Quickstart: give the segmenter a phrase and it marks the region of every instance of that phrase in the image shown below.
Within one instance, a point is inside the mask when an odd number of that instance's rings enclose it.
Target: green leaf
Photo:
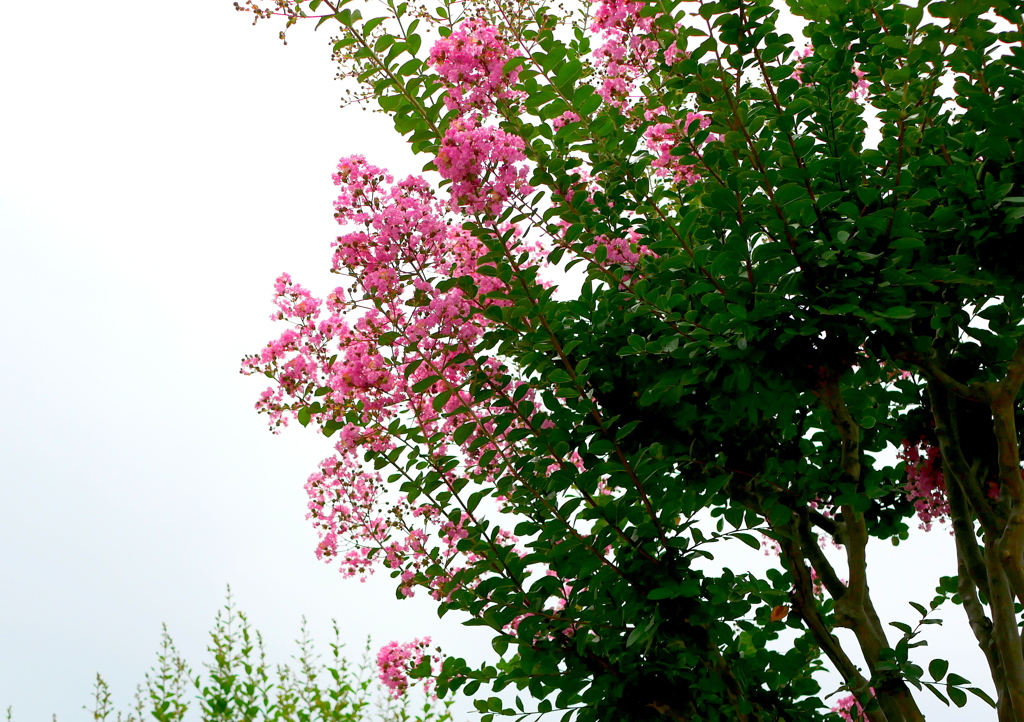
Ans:
[[[641,420],[635,420],[627,423],[617,430],[615,436],[616,442],[621,441],[627,437],[639,424]]]
[[[417,58],[413,58],[402,65],[397,71],[397,75],[405,77],[412,75],[420,68],[423,66],[423,62]]]
[[[948,707],[950,703],[946,696],[934,685],[926,682],[922,684],[926,688],[931,692],[944,704]]]
[[[952,702],[959,708],[961,708],[965,706],[967,702],[967,694],[961,689],[957,687],[947,687],[947,693]]]
[[[441,413],[454,393],[450,390],[444,390],[433,399],[431,405],[435,412]]]
[[[556,384],[571,383],[572,379],[566,370],[558,368],[551,371],[548,375],[549,380]]]
[[[781,504],[776,504],[768,509],[769,520],[773,528],[781,527],[789,523],[792,517],[792,510]]]
[[[749,534],[736,532],[736,533],[731,534],[732,537],[740,540],[753,549],[757,550],[761,550],[761,544],[756,538]]]
[[[568,89],[562,91],[570,93],[572,85],[580,75],[583,69],[582,64],[577,61],[568,61],[558,71],[553,82],[558,87]]]
[[[943,659],[935,659],[930,662],[928,669],[933,680],[937,681],[941,681],[948,669],[948,661]]]
[[[806,188],[791,182],[780,187],[775,191],[774,198],[775,203],[781,207],[783,207],[800,198],[808,198]]]
[[[517,68],[526,65],[528,59],[524,56],[520,55],[516,55],[505,62],[503,66],[503,75],[509,75]]]
[[[970,692],[984,701],[992,708],[996,708],[996,704],[994,700],[984,691],[975,687],[971,687],[966,691]]]
[[[441,380],[441,376],[434,375],[425,378],[413,384],[412,389],[413,393],[422,393],[428,390],[436,383]]]
[[[362,32],[364,35],[368,35],[381,23],[385,20],[385,17],[379,16],[371,19],[365,22],[362,28]]]
[[[915,311],[909,307],[899,306],[895,306],[878,312],[879,314],[888,318],[899,319],[907,319],[915,317]]]
[[[478,427],[477,422],[473,421],[460,425],[453,434],[453,439],[457,445],[461,445],[474,433],[477,431]]]
[[[721,211],[734,212],[738,209],[735,193],[723,188],[719,188],[712,191],[708,199],[708,205],[711,207]]]
[[[507,650],[509,642],[513,639],[505,635],[501,635],[493,638],[491,643],[494,650],[499,656],[503,656]]]

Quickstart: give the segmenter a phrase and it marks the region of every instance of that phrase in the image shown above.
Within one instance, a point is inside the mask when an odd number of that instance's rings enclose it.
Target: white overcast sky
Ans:
[[[82,719],[96,671],[103,672],[122,707],[153,661],[163,621],[195,667],[205,659],[206,633],[230,583],[238,604],[264,634],[272,662],[287,659],[303,613],[321,641],[333,616],[341,622],[355,652],[368,632],[380,643],[430,634],[450,652],[480,659],[490,647],[487,636],[438,617],[428,599],[397,602],[388,579],[361,585],[314,560],[315,536],[305,520],[303,482],[330,446],[312,433],[296,430],[274,437],[252,407],[263,383],[237,374],[240,356],[257,350],[279,330],[269,320],[273,279],[283,270],[320,292],[337,284],[327,272],[334,231],[330,174],[338,157],[356,152],[402,173],[417,169],[383,116],[338,107],[341,90],[329,58],[328,33],[293,29],[286,48],[269,22],[255,28],[225,0],[178,3],[112,0],[99,4],[54,0],[22,14],[7,12],[0,52],[0,557],[0,711],[11,705],[17,722]],[[939,574],[953,574],[950,540],[940,531],[899,550],[910,565],[884,561],[876,567],[875,585],[898,620],[913,620],[906,598],[927,601]],[[955,636],[933,642],[934,656],[952,656],[955,671],[981,681],[986,673],[958,609],[949,612]],[[957,716],[922,699],[939,720]]]

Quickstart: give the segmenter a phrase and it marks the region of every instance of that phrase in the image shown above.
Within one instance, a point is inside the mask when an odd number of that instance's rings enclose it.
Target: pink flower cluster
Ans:
[[[691,184],[699,178],[699,174],[695,166],[682,164],[680,156],[672,155],[671,151],[680,144],[680,135],[685,136],[689,131],[691,125],[696,122],[701,130],[711,125],[711,118],[701,113],[689,112],[680,130],[678,121],[657,122],[649,126],[643,134],[647,148],[655,155],[652,165],[655,169],[655,176],[668,176],[676,183]],[[645,111],[644,116],[647,121],[656,121],[666,113],[666,107],[661,107]]]
[[[933,521],[943,522],[948,520],[950,512],[943,474],[939,449],[922,438],[914,443],[904,439],[898,457],[906,463],[907,482],[905,489],[914,506],[921,521],[920,528],[930,530]]]
[[[439,74],[448,91],[444,101],[447,107],[462,114],[475,111],[487,114],[493,111],[497,100],[513,100],[525,97],[525,93],[512,89],[518,81],[519,71],[518,66],[509,72],[504,71],[506,63],[518,55],[502,39],[498,28],[490,25],[480,17],[461,22],[448,37],[439,39],[432,48],[429,61]]]
[[[667,65],[674,65],[679,59],[689,57],[689,53],[679,47],[677,42],[672,42],[664,51],[664,58]]]
[[[442,178],[451,182],[451,204],[453,209],[498,217],[508,204],[512,195],[528,195],[533,190],[527,183],[526,148],[522,139],[486,122],[496,111],[498,100],[517,100],[525,95],[513,89],[519,75],[518,68],[505,72],[505,64],[518,55],[504,42],[498,29],[478,17],[460,23],[448,37],[439,39],[431,50],[430,60],[447,88],[446,105],[458,113],[445,130],[435,163]]]
[[[610,239],[603,235],[594,236],[594,243],[587,246],[585,250],[592,254],[596,252],[599,246],[603,246],[607,252],[606,259],[601,265],[607,267],[620,266],[630,270],[635,269],[639,264],[641,256],[656,256],[646,245],[640,242],[641,236],[634,231],[629,231],[625,238],[618,238]]]
[[[470,478],[492,495],[504,462],[500,452],[518,443],[509,437],[529,427],[536,412],[534,390],[496,358],[477,355],[476,347],[492,323],[484,312],[510,303],[506,284],[484,267],[489,245],[444,215],[448,207],[421,177],[398,180],[358,155],[340,160],[333,180],[339,188],[334,215],[346,231],[334,243],[333,268],[351,283],[320,300],[283,273],[275,285],[275,318],[289,326],[258,353],[244,359],[242,373],[268,375],[276,383],[261,395],[256,408],[269,416],[273,430],[293,419],[321,426],[335,437],[335,451],[307,481],[308,517],[318,533],[317,558],[336,564],[343,575],[364,578],[382,566],[399,579],[399,593],[408,597],[421,587],[440,600],[460,590],[474,590],[487,572],[465,542],[487,527],[488,543],[519,554],[518,538],[485,518],[478,499],[471,508],[459,494]],[[439,478],[445,506],[462,504],[462,515],[444,514],[436,492],[424,492],[417,501],[396,497],[382,477],[363,466],[365,454],[387,454],[396,467],[418,474],[403,458],[414,458]],[[388,645],[379,658],[382,677],[395,694],[408,687],[407,670],[423,658],[426,641],[418,640],[410,645]],[[541,265],[546,252],[509,223],[491,228],[495,240],[524,267]],[[495,501],[495,508],[509,501],[506,496]]]
[[[306,351],[308,344],[307,333],[316,333],[316,320],[320,313],[322,302],[312,297],[307,290],[294,283],[288,274],[284,273],[275,280],[275,304],[278,310],[270,316],[272,320],[292,320],[296,328],[285,330],[278,339],[272,341],[257,355],[244,358],[242,372],[249,374],[254,373],[268,365],[274,365],[277,386],[268,388],[263,392],[256,406],[258,411],[269,414],[272,428],[288,425],[288,416],[284,413],[285,397],[304,392],[310,374],[316,372],[316,364]]]
[[[363,454],[403,452],[412,444],[394,429],[401,427],[418,439],[431,439],[420,458],[440,466],[454,454],[460,459],[457,469],[446,462],[441,476],[449,492],[469,474],[491,482],[502,461],[496,452],[508,446],[508,434],[522,429],[528,421],[498,424],[495,418],[522,404],[534,405],[534,390],[513,379],[499,359],[476,357],[474,348],[491,323],[484,314],[488,307],[506,305],[504,281],[479,271],[488,247],[470,232],[444,218],[445,205],[421,178],[411,177],[396,183],[384,170],[357,156],[340,160],[333,180],[340,187],[334,215],[347,231],[334,245],[334,270],[350,278],[351,288],[337,288],[323,301],[282,274],[275,285],[276,318],[290,326],[260,352],[243,360],[243,373],[269,375],[277,383],[262,394],[256,408],[270,416],[272,429],[293,418],[321,425],[336,433],[335,452],[307,481],[308,517],[321,538],[315,553],[324,561],[337,563],[343,575],[365,577],[381,566],[400,576],[400,593],[410,597],[419,586],[441,599],[454,591],[453,578],[474,563],[474,557],[458,550],[478,521],[465,512],[460,520],[441,516],[440,506],[429,496],[416,503],[390,497],[382,477],[363,468]],[[524,240],[518,228],[505,223],[492,231],[527,265],[540,265],[545,250]],[[490,399],[479,401],[469,392],[470,379],[489,384]],[[440,291],[437,284],[448,279],[467,279],[475,288],[469,295],[456,285]],[[493,542],[515,549],[517,539],[499,528]]]
[[[594,51],[595,60],[602,82],[596,90],[605,102],[625,111],[635,103],[630,97],[639,78],[651,71],[657,58],[657,53],[660,47],[652,32],[657,15],[642,16],[641,11],[646,7],[645,3],[632,0],[596,0],[597,7],[591,27],[605,42]],[[680,51],[676,48],[668,62],[673,62]]]
[[[794,71],[791,76],[791,77],[803,85],[803,78],[802,73],[804,65],[804,60],[812,55],[814,50],[813,45],[807,44],[799,51],[796,54],[797,61],[794,66]]]
[[[435,163],[441,176],[451,182],[451,196],[453,206],[475,214],[499,215],[513,194],[526,195],[533,191],[526,181],[528,173],[522,162],[526,160],[523,140],[496,127],[480,125],[480,117],[468,116],[454,120],[446,131]]]
[[[866,98],[869,92],[870,85],[866,78],[866,73],[860,69],[858,65],[855,64],[852,70],[853,74],[857,77],[849,96],[851,100],[862,100]]]
[[[410,686],[409,671],[420,665],[427,653],[428,646],[431,642],[431,637],[424,637],[402,644],[393,641],[381,648],[377,656],[378,675],[380,680],[389,689],[392,698],[401,698]],[[429,692],[433,680],[429,677],[424,680],[424,690]],[[431,660],[438,663],[440,658],[435,655]]]
[[[380,476],[360,470],[348,456],[340,458],[332,457],[322,462],[320,470],[309,477],[306,484],[306,490],[309,497],[307,518],[311,519],[320,532],[321,539],[316,549],[317,558],[324,560],[336,557],[340,559],[340,569],[344,576],[366,575],[372,571],[368,553],[370,548],[383,545],[387,537],[387,525],[381,515],[379,504],[383,486]],[[357,543],[350,543],[347,549],[339,550],[339,544],[351,540]]]
[[[837,701],[836,705],[831,708],[831,711],[837,713],[839,717],[847,722],[860,722],[866,719],[863,708],[854,695],[850,695]]]
[[[334,175],[335,184],[344,187],[335,204],[338,224],[362,225],[363,229],[339,237],[336,242],[333,267],[336,272],[343,272],[347,269],[359,269],[362,285],[376,296],[391,299],[404,290],[406,281],[399,272],[402,261],[421,266],[443,254],[449,242],[449,227],[441,217],[442,209],[428,184],[422,178],[410,177],[392,186],[392,178],[375,167],[364,163],[351,169],[352,159],[345,159],[339,166],[340,172]]]
[[[581,120],[579,115],[572,111],[567,111],[552,120],[552,127],[557,130],[571,123],[578,122]]]

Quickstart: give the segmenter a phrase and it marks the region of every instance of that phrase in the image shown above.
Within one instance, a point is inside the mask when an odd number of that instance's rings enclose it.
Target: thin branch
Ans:
[[[986,534],[994,538],[1002,527],[992,510],[988,500],[977,480],[974,468],[967,462],[954,431],[949,386],[934,379],[926,385],[931,407],[935,433],[939,443],[940,453],[944,463],[950,472],[947,483],[955,483],[960,486]]]
[[[811,529],[807,512],[799,513],[798,529],[804,553],[824,586],[834,600],[842,598],[847,592],[847,587],[839,578],[831,564],[825,556],[820,547],[816,536]]]

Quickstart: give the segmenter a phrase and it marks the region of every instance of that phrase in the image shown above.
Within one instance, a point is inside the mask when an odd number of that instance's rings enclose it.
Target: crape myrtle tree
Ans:
[[[310,520],[319,532],[318,555],[356,577],[381,567],[395,577],[399,597],[423,593],[490,630],[499,661],[479,666],[429,651],[423,641],[390,644],[378,658],[386,678],[435,678],[438,692],[513,689],[521,694],[475,700],[486,716],[558,712],[582,720],[921,720],[919,693],[964,706],[972,693],[996,707],[999,721],[1024,720],[1024,658],[1019,624],[1024,594],[1024,513],[1019,402],[1024,370],[1024,122],[1020,3],[1004,1],[789,0],[802,40],[779,28],[780,8],[767,0],[603,0],[560,8],[526,0],[361,5],[330,0],[280,1],[249,12],[334,28],[334,53],[356,101],[377,105],[424,163],[427,175],[397,179],[359,155],[339,162],[333,268],[345,281],[319,298],[284,274],[277,280],[275,315],[287,329],[242,367],[274,380],[257,404],[276,428],[293,419],[331,435],[336,451],[307,481]],[[870,539],[898,542],[934,523],[955,534],[956,552],[936,590],[922,588],[907,621],[881,619],[870,591]],[[929,657],[919,635],[942,615],[978,640],[990,676]],[[722,569],[709,561],[718,548],[760,544],[760,533],[779,555],[767,574]],[[822,687],[827,669],[841,677],[841,690]],[[959,672],[994,690],[994,701]]]

